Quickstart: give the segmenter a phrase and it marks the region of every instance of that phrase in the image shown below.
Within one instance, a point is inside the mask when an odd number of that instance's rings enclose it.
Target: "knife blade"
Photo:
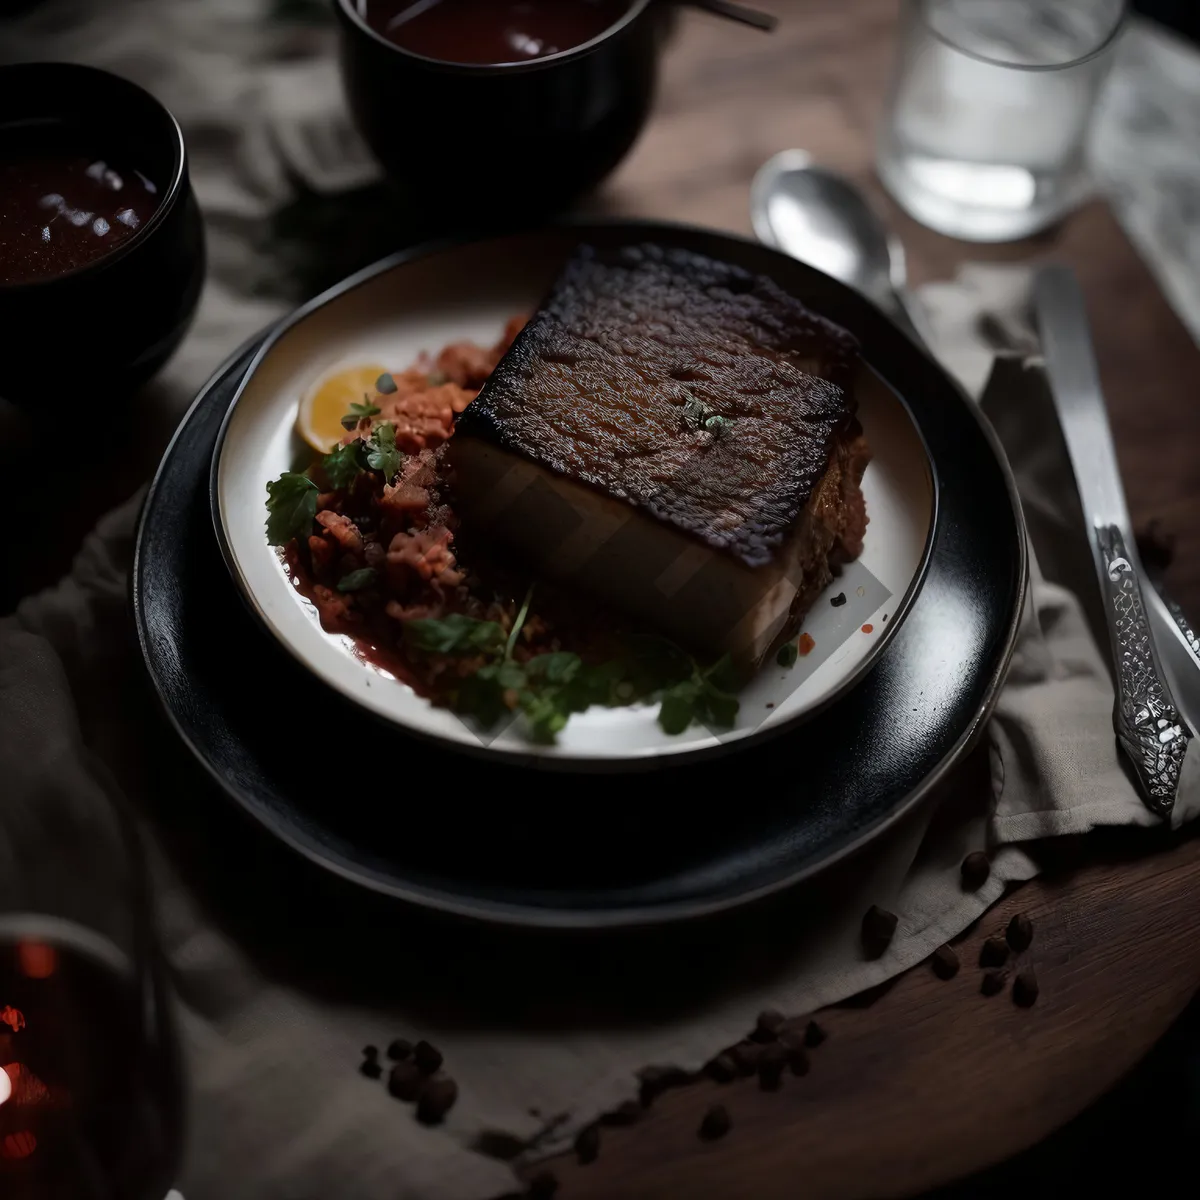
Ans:
[[[1114,664],[1114,728],[1119,744],[1130,760],[1146,806],[1160,816],[1169,817],[1175,803],[1183,761],[1192,734],[1179,709],[1162,666],[1141,581],[1144,577],[1136,550],[1081,291],[1071,270],[1054,264],[1039,270],[1034,287],[1034,298],[1047,373],[1088,527],[1092,551],[1105,609]]]

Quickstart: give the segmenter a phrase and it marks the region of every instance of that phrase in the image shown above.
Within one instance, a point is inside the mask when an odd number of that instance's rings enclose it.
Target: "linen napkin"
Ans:
[[[765,1006],[798,1016],[876,985],[920,961],[975,920],[1009,884],[1037,873],[1029,841],[1104,825],[1153,823],[1118,762],[1111,726],[1112,692],[1106,666],[1070,584],[1090,582],[1077,503],[1037,361],[1019,355],[1000,359],[984,399],[1020,480],[1036,561],[1020,645],[987,735],[992,802],[963,786],[924,806],[862,855],[765,907],[677,929],[588,939],[451,926],[354,892],[286,854],[241,824],[184,752],[158,733],[129,642],[125,593],[136,500],[102,522],[59,587],[27,599],[0,627],[0,775],[44,821],[51,867],[62,831],[75,828],[104,794],[86,785],[92,753],[106,761],[144,812],[157,874],[160,930],[172,967],[191,1086],[189,1153],[180,1188],[189,1200],[338,1196],[347,1200],[486,1200],[515,1186],[507,1157],[551,1154],[602,1112],[637,1094],[636,1071],[652,1062],[694,1069],[746,1033]],[[977,382],[994,351],[1024,344],[1027,277],[1010,269],[968,267],[957,280],[924,293],[945,360],[968,382]],[[445,1125],[430,1130],[356,1069],[360,1048],[398,1035],[428,1038],[441,1048],[461,1094]],[[874,902],[900,915],[898,933],[882,959],[865,961],[858,938],[861,914]],[[978,892],[963,892],[958,865],[972,849],[991,854],[992,875]],[[1200,809],[1194,754],[1174,818],[1178,824]]]

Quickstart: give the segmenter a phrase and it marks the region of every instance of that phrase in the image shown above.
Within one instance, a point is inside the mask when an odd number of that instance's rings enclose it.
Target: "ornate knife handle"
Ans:
[[[1160,816],[1169,817],[1175,803],[1183,760],[1191,735],[1175,705],[1168,684],[1160,673],[1151,648],[1151,636],[1136,570],[1131,563],[1120,529],[1112,525],[1095,529],[1105,575],[1104,599],[1116,657],[1116,699],[1114,707],[1114,727],[1119,742],[1133,764],[1147,807]]]

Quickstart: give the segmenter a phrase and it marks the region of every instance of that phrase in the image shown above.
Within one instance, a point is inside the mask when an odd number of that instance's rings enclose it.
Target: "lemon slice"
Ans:
[[[301,399],[296,422],[296,430],[306,443],[323,454],[329,453],[341,440],[346,431],[340,422],[350,411],[351,403],[362,404],[376,395],[376,381],[387,369],[376,364],[339,369],[319,379]]]

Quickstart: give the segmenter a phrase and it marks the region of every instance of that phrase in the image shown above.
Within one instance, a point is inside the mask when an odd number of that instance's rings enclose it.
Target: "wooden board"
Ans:
[[[1105,1091],[1147,1052],[1200,987],[1200,912],[1188,899],[1200,883],[1200,839],[1121,836],[1118,865],[1105,838],[1052,849],[1049,873],[1006,898],[961,942],[961,974],[942,983],[926,965],[912,970],[878,996],[821,1014],[830,1039],[812,1054],[812,1072],[765,1094],[752,1079],[722,1086],[706,1080],[665,1094],[633,1128],[605,1129],[599,1161],[580,1167],[570,1155],[548,1165],[560,1179],[559,1200],[793,1199],[870,1200],[911,1195],[1008,1157],[1055,1130]],[[906,245],[913,281],[950,277],[961,262],[1062,259],[1078,271],[1087,296],[1132,513],[1141,528],[1153,519],[1177,551],[1166,581],[1188,612],[1200,613],[1200,409],[1194,396],[1200,353],[1104,205],[1094,202],[1047,236],[1019,244],[984,248],[939,237],[902,215],[872,178],[873,130],[883,105],[898,12],[896,0],[774,0],[783,24],[771,38],[690,12],[683,17],[667,57],[658,111],[642,140],[593,206],[594,211],[685,220],[750,234],[747,187],[761,162],[783,148],[801,147],[868,186]],[[1017,911],[1027,911],[1037,927],[1030,959],[1042,991],[1033,1009],[1018,1009],[1009,995],[981,996],[978,948]],[[715,1145],[696,1137],[705,1109],[718,1100],[728,1106],[735,1128]],[[974,763],[965,769],[958,786],[982,789],[986,784]]]

